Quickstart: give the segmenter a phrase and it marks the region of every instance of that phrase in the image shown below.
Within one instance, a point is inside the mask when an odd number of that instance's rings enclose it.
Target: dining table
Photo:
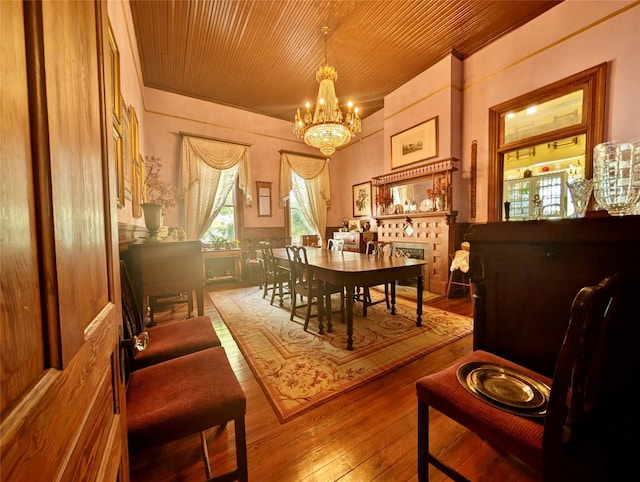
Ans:
[[[416,279],[416,326],[422,326],[422,307],[425,260],[402,257],[381,257],[370,254],[328,250],[320,248],[307,248],[307,255],[308,262],[318,280],[343,287],[346,294],[354,293],[355,287],[368,287],[391,283],[391,302],[390,313],[395,316],[395,285],[396,280]],[[347,350],[353,350],[353,316],[354,296],[345,296],[345,317],[347,332]],[[289,263],[286,248],[273,248],[273,254],[278,264],[287,267]]]

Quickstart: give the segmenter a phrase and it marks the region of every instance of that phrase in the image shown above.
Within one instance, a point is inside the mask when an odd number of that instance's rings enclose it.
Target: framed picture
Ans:
[[[272,201],[271,194],[271,190],[272,182],[256,181],[257,195],[258,201],[257,205],[258,209],[258,217],[272,217],[272,211],[271,207]]]
[[[144,161],[141,155],[138,155],[132,164],[132,214],[134,218],[138,218],[142,217],[142,209],[140,205],[143,201],[144,195],[143,191],[144,187],[144,176],[145,172],[144,165]]]
[[[130,155],[131,149],[131,139],[130,116],[130,112],[123,97],[121,95],[121,108],[122,120],[121,125],[123,160],[123,174],[125,199],[131,201],[132,199],[131,174],[131,159]]]
[[[124,207],[125,203],[123,168],[123,147],[121,134],[118,127],[114,124],[112,129],[113,139],[112,147],[113,151],[112,156],[116,159],[117,165],[117,206],[120,208]]]
[[[355,231],[360,232],[361,230],[361,225],[360,220],[356,219],[350,219],[348,223],[349,227],[349,231]]]
[[[132,214],[134,218],[138,218],[142,216],[142,211],[140,207],[142,200],[142,187],[144,180],[144,175],[143,162],[139,153],[139,125],[134,107],[130,105],[129,112],[129,125],[130,129],[129,150],[126,154],[130,169],[130,178],[132,197]]]
[[[438,156],[438,117],[436,116],[422,123],[397,134],[391,136],[391,167],[394,169],[425,160]]]
[[[353,216],[372,216],[372,201],[371,197],[372,191],[372,185],[370,181],[361,184],[353,185]]]
[[[121,124],[121,103],[120,80],[120,63],[119,52],[112,29],[109,23],[109,46],[108,71],[110,75],[108,87],[108,93],[112,103],[111,107],[113,130],[113,142],[111,148],[111,153],[116,162],[116,170],[117,178],[116,187],[117,191],[116,194],[117,206],[120,208],[124,207],[125,201],[124,176],[123,140]]]
[[[109,52],[110,58],[108,59],[110,63],[111,76],[109,80],[109,87],[112,104],[112,117],[119,125],[121,116],[121,106],[120,69],[120,61],[119,52],[112,29],[109,23]]]

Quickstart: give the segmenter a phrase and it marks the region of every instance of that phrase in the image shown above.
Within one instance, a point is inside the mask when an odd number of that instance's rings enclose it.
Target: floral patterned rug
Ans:
[[[339,314],[332,315],[333,332],[319,335],[317,318],[312,318],[307,333],[303,329],[304,318],[296,316],[291,322],[288,296],[284,307],[270,306],[269,297],[263,300],[261,291],[257,286],[209,293],[215,307],[231,333],[281,421],[285,422],[302,413],[345,392],[386,373],[472,332],[472,319],[424,305],[422,327],[415,327],[415,304],[397,297],[396,316],[390,315],[384,303],[369,307],[367,319],[362,317],[361,303],[354,304],[354,351],[346,350],[346,325],[341,323]],[[374,299],[383,295],[372,290]],[[296,310],[299,315],[304,315],[304,308]]]

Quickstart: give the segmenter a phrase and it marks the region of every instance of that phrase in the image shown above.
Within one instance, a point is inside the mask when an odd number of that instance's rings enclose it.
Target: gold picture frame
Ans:
[[[128,108],[123,96],[121,94],[121,126],[122,140],[123,162],[123,175],[125,200],[132,201],[132,195],[131,172],[132,168],[131,155],[131,137],[130,114],[130,109]]]
[[[123,139],[121,121],[122,112],[121,107],[120,74],[120,61],[119,52],[112,29],[109,23],[108,36],[109,55],[108,62],[109,62],[107,74],[109,77],[108,93],[111,103],[111,107],[113,131],[113,143],[111,147],[113,158],[116,163],[116,199],[118,208],[124,207],[125,201],[124,166],[123,147],[122,148]]]
[[[130,132],[130,143],[129,141],[130,151],[128,157],[131,169],[132,212],[133,218],[140,218],[142,215],[142,210],[140,206],[142,202],[143,198],[144,168],[144,163],[142,157],[139,152],[139,126],[134,106],[130,106],[129,110]]]
[[[112,107],[112,115],[119,125],[121,114],[121,104],[120,65],[119,51],[110,23],[109,25],[109,52],[110,58],[109,58],[111,70],[110,83],[109,87],[111,95]]]
[[[438,156],[438,115],[424,122],[392,136],[391,137],[391,168],[394,169],[429,159],[434,158]]]
[[[134,218],[138,218],[142,217],[142,212],[141,203],[143,202],[144,162],[142,157],[140,154],[132,165],[132,214]]]
[[[122,137],[119,128],[114,123],[112,130],[113,143],[111,147],[115,150],[111,155],[116,159],[117,167],[117,206],[120,208],[124,207],[125,201],[123,170],[123,148]]]
[[[353,213],[354,217],[359,216],[372,216],[372,183],[370,181],[358,184],[352,186],[353,202]]]

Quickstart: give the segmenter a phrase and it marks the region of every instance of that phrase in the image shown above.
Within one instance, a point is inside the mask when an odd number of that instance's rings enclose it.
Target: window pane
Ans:
[[[222,240],[223,239],[229,242],[236,240],[235,220],[234,192],[232,190],[225,201],[225,205],[221,209],[219,213],[214,220],[203,236],[201,240],[206,243],[214,243],[218,240]]]
[[[311,229],[306,222],[300,210],[299,205],[296,199],[293,191],[291,191],[289,199],[290,219],[290,234],[291,238],[307,234],[316,234],[312,233]]]
[[[570,126],[582,124],[583,89],[565,95],[527,108],[516,112],[511,112],[501,115],[504,127],[504,144],[524,139]]]

